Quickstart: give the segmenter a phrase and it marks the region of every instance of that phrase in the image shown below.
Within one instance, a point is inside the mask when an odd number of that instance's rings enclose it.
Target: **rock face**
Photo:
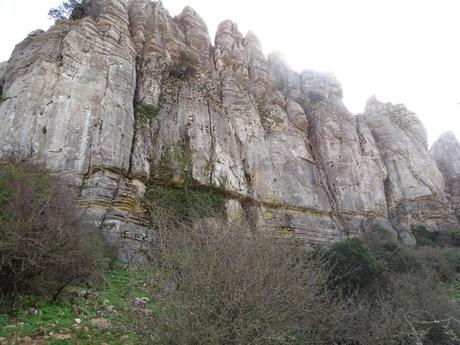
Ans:
[[[132,191],[137,188],[136,180],[130,177],[131,163],[131,149],[134,132],[133,100],[136,87],[136,55],[128,27],[129,23],[126,4],[122,1],[101,0],[103,10],[97,19],[85,18],[80,21],[61,21],[45,32],[39,30],[31,33],[24,41],[17,45],[7,65],[3,85],[3,101],[0,106],[0,145],[3,152],[19,150],[45,162],[48,167],[64,174],[76,185],[80,186],[82,203],[89,208],[91,218],[105,228],[110,238],[117,232],[125,238],[136,238],[141,235],[136,231],[135,200]],[[120,241],[120,245],[129,252],[133,241]]]
[[[121,256],[128,260],[144,242],[142,198],[147,185],[158,184],[172,188],[204,188],[227,196],[228,219],[245,219],[259,229],[301,238],[313,243],[331,242],[361,233],[376,223],[382,224],[410,244],[410,227],[422,223],[437,229],[456,222],[451,206],[444,193],[444,179],[427,150],[425,130],[414,114],[402,107],[370,101],[364,115],[354,116],[343,106],[341,85],[333,76],[310,71],[299,74],[290,69],[279,54],[264,55],[258,38],[252,32],[243,37],[234,22],[226,21],[219,25],[213,45],[210,40],[204,20],[188,6],[176,17],[171,17],[160,2],[145,0],[94,0],[100,3],[101,13],[78,21],[59,21],[50,30],[33,32],[17,46],[8,62],[0,64],[0,81],[2,96],[0,107],[0,149],[2,154],[18,150],[46,163],[48,167],[66,176],[80,190],[82,206],[87,207],[90,220],[99,224],[111,241],[119,245]]]
[[[446,192],[450,195],[457,218],[460,222],[460,143],[452,132],[449,132],[444,134],[435,142],[430,150],[430,152],[438,167],[444,177],[446,189]]]
[[[387,204],[390,220],[396,229],[405,233],[413,224],[424,224],[429,229],[438,230],[456,222],[454,218],[452,210],[444,192],[444,179],[436,164],[427,151],[427,137],[426,130],[415,114],[407,110],[404,105],[395,105],[388,103],[382,103],[372,97],[367,103],[365,114],[359,117],[370,128],[387,170],[389,176],[384,182]]]

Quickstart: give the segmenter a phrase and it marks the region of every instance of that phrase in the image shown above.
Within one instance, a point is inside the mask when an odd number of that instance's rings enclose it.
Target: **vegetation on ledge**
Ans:
[[[142,123],[148,123],[149,121],[157,116],[161,109],[158,107],[150,105],[140,105],[136,107],[136,113],[138,118],[141,122]]]
[[[148,188],[146,195],[147,202],[154,203],[162,207],[175,214],[180,218],[200,218],[208,216],[225,216],[225,196],[222,195],[211,190],[196,190],[163,186],[153,185]]]

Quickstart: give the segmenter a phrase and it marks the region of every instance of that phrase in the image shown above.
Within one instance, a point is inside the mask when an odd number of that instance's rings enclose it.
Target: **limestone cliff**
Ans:
[[[96,18],[87,17],[77,21],[59,21],[46,32],[38,31],[32,33],[16,47],[9,61],[0,65],[0,82],[2,93],[0,108],[0,148],[3,153],[18,149],[46,163],[48,167],[65,175],[80,189],[82,205],[88,208],[89,219],[99,224],[112,241],[120,246],[121,255],[130,256],[144,241],[142,199],[147,184],[160,184],[174,188],[207,188],[226,195],[228,218],[245,218],[259,228],[288,236],[296,236],[316,243],[336,241],[369,229],[373,223],[381,223],[410,244],[413,240],[410,227],[422,223],[436,229],[457,223],[450,203],[444,192],[444,179],[427,150],[425,129],[416,116],[403,107],[380,103],[372,98],[364,115],[354,116],[343,106],[341,84],[332,76],[310,71],[296,73],[290,69],[279,54],[264,55],[259,41],[253,33],[243,36],[232,21],[220,23],[212,45],[205,23],[193,9],[186,7],[180,15],[172,18],[160,2],[145,0],[93,0],[100,2],[102,11]]]
[[[369,126],[388,172],[388,177],[384,182],[387,204],[390,220],[397,230],[409,229],[415,224],[424,224],[429,229],[435,230],[442,229],[456,222],[451,206],[444,192],[444,179],[436,164],[427,151],[428,146],[426,130],[418,118],[403,105],[384,104],[372,97],[368,102],[364,115],[358,117]]]
[[[460,144],[452,132],[447,132],[440,137],[433,145],[430,152],[443,176],[444,176],[446,191],[452,202],[458,220],[460,221]]]

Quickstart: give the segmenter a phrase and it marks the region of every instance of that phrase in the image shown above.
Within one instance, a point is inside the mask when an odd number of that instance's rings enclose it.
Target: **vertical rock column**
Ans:
[[[426,225],[429,229],[438,230],[456,223],[455,217],[444,192],[444,179],[435,162],[430,156],[427,150],[427,137],[426,130],[415,114],[407,110],[405,106],[379,102],[376,98],[371,98],[367,104],[365,114],[359,118],[370,128],[380,152],[388,173],[388,177],[385,181],[385,189],[390,218],[394,226],[407,242],[411,242],[410,228],[416,225]]]
[[[392,227],[388,220],[388,216],[383,182],[386,177],[387,173],[379,152],[372,135],[367,125],[351,114],[342,103],[342,89],[340,83],[331,75],[310,71],[305,71],[300,75],[292,71],[279,53],[274,53],[269,56],[270,67],[275,80],[274,84],[278,90],[284,94],[288,103],[288,113],[292,122],[304,131],[310,147],[313,164],[317,166],[321,176],[321,180],[327,193],[334,214],[340,227],[346,235],[356,235],[367,229],[371,228],[372,224],[379,223],[391,230]],[[300,111],[293,111],[297,107]],[[307,124],[302,126],[302,121]]]
[[[252,204],[256,206],[256,221],[259,228],[284,235],[302,238],[312,243],[331,242],[340,239],[342,234],[332,214],[332,209],[317,167],[312,157],[311,149],[306,130],[308,124],[300,105],[288,98],[275,88],[275,80],[272,75],[269,63],[263,53],[259,40],[251,32],[244,38],[235,24],[230,21],[225,21],[219,25],[216,35],[215,54],[215,64],[220,75],[223,106],[227,111],[239,145],[246,178],[251,194]]]
[[[460,143],[452,132],[448,132],[444,134],[435,142],[430,150],[430,153],[444,177],[446,188],[446,192],[450,195],[453,208],[455,211],[457,219],[460,221]]]
[[[366,124],[360,121],[346,109],[342,102],[342,89],[340,83],[331,75],[323,74],[311,71],[305,71],[300,75],[301,87],[301,103],[306,112],[310,128],[309,132],[318,165],[322,171],[338,217],[345,232],[349,235],[355,235],[371,227],[371,223],[380,223],[391,230],[391,226],[388,221],[388,215],[383,181],[387,177],[387,172],[371,134]]]

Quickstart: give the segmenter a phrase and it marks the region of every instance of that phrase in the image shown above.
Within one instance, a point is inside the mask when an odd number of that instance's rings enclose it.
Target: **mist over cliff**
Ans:
[[[460,203],[460,145],[452,134],[443,135],[428,152],[426,130],[416,115],[403,105],[386,103],[370,98],[363,114],[351,114],[342,103],[342,86],[333,76],[312,71],[297,73],[289,68],[280,54],[264,55],[258,38],[252,32],[243,37],[235,23],[227,21],[220,23],[213,43],[202,18],[187,6],[180,15],[172,18],[161,3],[144,0],[96,0],[102,9],[96,17],[59,21],[47,31],[35,31],[17,45],[8,62],[0,63],[0,154],[20,151],[65,176],[79,189],[81,205],[87,207],[88,219],[97,223],[125,255],[129,255],[145,242],[143,199],[147,186],[205,190],[225,197],[227,219],[245,220],[262,230],[304,239],[311,243],[327,243],[358,235],[375,224],[382,224],[407,244],[415,243],[410,228],[421,224],[432,230],[441,230],[458,224]]]

